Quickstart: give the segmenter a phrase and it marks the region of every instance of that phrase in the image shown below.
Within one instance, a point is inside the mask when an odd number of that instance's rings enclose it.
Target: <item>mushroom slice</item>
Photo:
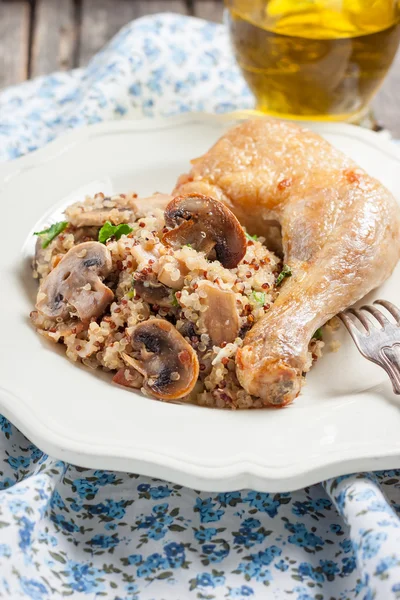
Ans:
[[[161,307],[172,307],[174,299],[172,290],[156,280],[147,280],[146,282],[139,280],[135,280],[134,290],[140,297],[142,299],[150,304],[155,304]]]
[[[140,217],[145,216],[157,209],[163,210],[164,211],[169,202],[173,199],[173,196],[166,194],[160,193],[156,193],[151,196],[144,198],[135,198],[132,203],[135,209],[136,217]]]
[[[157,279],[163,284],[175,290],[179,290],[183,288],[185,276],[188,274],[188,270],[184,262],[172,256],[164,255],[158,260],[158,272]]]
[[[88,226],[94,226],[101,227],[106,221],[110,221],[114,226],[134,220],[134,207],[132,203],[132,196],[118,196],[108,197],[101,194],[97,194],[92,198],[88,198],[84,201],[75,203],[68,207],[65,212],[66,215],[71,224],[77,227]]]
[[[136,262],[137,266],[137,270],[142,270],[147,267],[150,260],[154,260],[157,256],[154,252],[149,252],[143,248],[142,244],[138,243],[132,247],[130,251],[132,256]]]
[[[110,221],[114,225],[130,222],[135,218],[132,211],[126,207],[115,207],[108,209],[96,209],[89,211],[76,214],[65,211],[67,216],[72,224],[77,227],[84,227],[91,226],[102,227],[106,221]]]
[[[166,225],[173,228],[163,236],[164,242],[174,248],[179,248],[189,243],[195,250],[204,252],[207,257],[213,249],[217,258],[225,268],[235,268],[245,255],[247,242],[245,234],[238,220],[233,214],[222,202],[200,194],[189,194],[185,196],[178,196],[168,204],[164,213]]]
[[[42,239],[38,237],[35,248],[35,254],[32,263],[32,267],[37,273],[39,279],[41,279],[47,275],[54,266],[61,260],[62,256],[66,254],[67,250],[61,241],[61,236],[57,236],[49,245],[47,248],[43,249],[42,244]],[[72,234],[74,237],[74,243],[77,244],[86,241],[97,240],[98,234],[98,227],[84,227],[76,228],[69,226],[62,234]]]
[[[106,221],[110,221],[114,225],[118,225],[122,223],[131,223],[141,216],[144,216],[157,209],[164,210],[166,206],[173,197],[165,194],[157,193],[147,198],[138,198],[132,194],[109,197],[98,194],[93,198],[89,198],[82,202],[77,202],[66,209],[65,213],[71,224],[78,227],[87,226],[94,226],[101,227]]]
[[[80,320],[87,321],[102,314],[113,299],[114,295],[110,289],[102,283],[102,279],[110,273],[112,266],[111,253],[102,243],[92,241],[79,244],[70,249],[54,269],[45,277],[40,286],[37,297],[36,309],[42,314],[55,319],[60,318],[65,319],[70,316],[71,309],[75,310]]]
[[[138,324],[134,329],[131,336],[131,343],[133,351],[133,357],[121,352],[122,359],[144,376],[144,389],[157,398],[165,400],[174,400],[182,398],[190,393],[195,385],[199,374],[199,366],[197,354],[171,323],[162,319],[152,319]]]
[[[213,283],[207,281],[203,281],[198,284],[197,292],[203,291],[207,294],[201,298],[201,303],[208,306],[207,310],[202,315],[202,321],[214,346],[219,346],[224,342],[229,343],[234,341],[238,336],[240,328],[240,323],[239,316],[236,304],[236,297],[234,292],[230,290],[223,290]]]

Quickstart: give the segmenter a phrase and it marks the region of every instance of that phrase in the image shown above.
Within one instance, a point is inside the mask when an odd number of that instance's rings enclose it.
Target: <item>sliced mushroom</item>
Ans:
[[[176,327],[180,334],[185,338],[197,338],[198,334],[192,321],[184,320],[179,319],[178,321],[177,319]]]
[[[94,226],[101,227],[106,221],[110,221],[114,225],[118,225],[122,223],[130,223],[156,209],[164,210],[166,206],[172,197],[168,195],[158,193],[146,198],[138,198],[132,194],[120,196],[106,197],[101,194],[97,194],[94,198],[90,198],[82,202],[75,203],[66,209],[65,213],[69,221],[74,225],[78,227],[85,226]]]
[[[152,396],[165,400],[174,400],[182,398],[190,393],[196,383],[199,372],[199,365],[197,355],[193,349],[171,323],[162,319],[152,319],[136,325],[131,336],[131,343],[133,351],[133,357],[123,353],[121,355],[124,361],[144,376],[144,387]]]
[[[146,302],[150,304],[156,304],[161,307],[171,307],[173,304],[174,298],[172,290],[156,280],[148,280],[146,281],[136,280],[134,287],[136,293]]]
[[[144,198],[135,198],[132,203],[135,209],[136,217],[147,216],[152,210],[159,209],[164,210],[173,197],[171,195],[160,193],[156,193],[151,196]]]
[[[201,318],[213,345],[220,346],[224,342],[229,343],[234,341],[238,336],[240,328],[240,323],[239,316],[236,304],[236,298],[235,293],[230,290],[223,290],[213,283],[207,281],[203,281],[198,284],[197,292],[203,291],[201,299],[202,304],[207,305],[207,310],[203,312]]]
[[[108,287],[103,284],[102,279],[110,273],[112,266],[111,254],[105,246],[98,242],[84,242],[70,249],[58,264],[41,283],[37,297],[36,309],[41,313],[54,319],[59,318],[65,319],[69,316],[71,311],[75,310],[80,320],[87,321],[102,314],[113,299],[114,294]]]
[[[89,198],[82,202],[78,202],[73,204],[66,209],[65,214],[72,225],[77,227],[88,226],[94,226],[101,227],[106,221],[110,221],[112,224],[116,225],[134,220],[134,209],[132,203],[132,196],[120,196],[108,197],[101,194],[96,194],[93,198]]]
[[[146,267],[147,267],[150,260],[154,260],[157,256],[154,252],[150,252],[144,249],[142,245],[139,243],[131,247],[131,254],[135,261],[136,261],[137,269],[140,271]]]
[[[49,245],[47,248],[43,249],[42,245],[43,241],[40,237],[38,237],[35,248],[35,254],[32,263],[33,268],[40,279],[47,275],[55,265],[54,263],[60,261],[63,255],[65,255],[67,251],[60,241],[61,236],[57,236]],[[97,240],[98,234],[98,227],[84,227],[76,228],[69,226],[65,233],[71,233],[74,237],[74,243],[77,244],[86,241],[93,240]]]
[[[89,226],[94,226],[101,227],[106,221],[110,221],[114,225],[118,225],[122,223],[126,223],[134,220],[133,212],[127,208],[117,207],[107,210],[101,209],[97,209],[86,212],[82,212],[75,215],[69,214],[66,210],[66,215],[70,220],[72,224],[78,227]]]
[[[158,260],[158,273],[157,277],[160,282],[169,287],[176,290],[182,289],[185,277],[188,273],[188,270],[184,262],[172,256],[164,255]]]
[[[163,239],[167,245],[178,248],[189,243],[195,250],[204,252],[208,256],[214,250],[217,258],[225,268],[235,268],[245,254],[247,242],[244,231],[236,217],[223,203],[212,198],[199,194],[189,194],[185,196],[178,196],[167,205],[165,212],[165,220],[167,227],[175,227],[165,234]]]

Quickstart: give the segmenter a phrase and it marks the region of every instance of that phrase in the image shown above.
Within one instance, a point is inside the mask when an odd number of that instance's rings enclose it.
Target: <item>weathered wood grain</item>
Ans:
[[[134,2],[137,6],[137,16],[143,16],[147,14],[153,14],[161,12],[170,12],[184,14],[188,14],[188,4],[183,0],[134,0]]]
[[[25,80],[28,75],[29,37],[30,9],[28,1],[8,3],[0,2],[0,89],[4,87],[18,83]]]
[[[33,77],[59,70],[65,70],[73,68],[76,43],[77,39],[77,29],[75,21],[75,9],[73,0],[56,1],[52,0],[36,0],[36,4],[31,59],[31,76]]]
[[[86,64],[95,53],[99,50],[125,25],[133,19],[148,14],[153,14],[157,12],[164,12],[168,11],[185,13],[187,10],[185,0],[138,0],[83,0],[82,9],[82,13],[81,32],[79,46],[79,65]]]
[[[81,65],[87,64],[91,57],[105,45],[117,32],[121,27],[135,17],[136,12],[135,3],[127,0],[83,0],[82,9],[82,17],[80,30],[79,53],[78,63]]]
[[[199,17],[211,21],[222,22],[224,5],[222,0],[195,0],[194,7],[194,14]]]
[[[374,112],[379,123],[389,130],[394,138],[400,138],[400,50],[399,50],[387,78],[373,103]]]

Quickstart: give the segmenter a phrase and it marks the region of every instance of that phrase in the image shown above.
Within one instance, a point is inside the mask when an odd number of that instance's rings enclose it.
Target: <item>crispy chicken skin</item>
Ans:
[[[225,202],[251,234],[265,235],[270,225],[277,222],[281,225],[284,260],[292,269],[292,276],[284,280],[278,298],[268,313],[250,331],[237,355],[237,375],[243,387],[250,393],[261,398],[266,405],[283,406],[291,402],[300,392],[303,371],[307,370],[309,342],[314,332],[329,319],[358,300],[389,277],[400,257],[400,210],[394,198],[384,186],[368,175],[351,160],[316,134],[289,122],[263,119],[247,121],[230,130],[203,156],[193,161],[191,173],[180,177],[173,194],[202,193]]]

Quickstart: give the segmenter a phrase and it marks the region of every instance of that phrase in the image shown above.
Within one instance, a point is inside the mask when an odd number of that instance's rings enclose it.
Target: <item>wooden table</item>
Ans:
[[[140,16],[168,11],[198,16],[206,19],[220,22],[222,20],[223,0],[0,0],[0,89],[27,79],[59,70],[65,70],[86,64],[93,54],[99,50],[121,27],[131,20]],[[400,137],[400,51],[392,68],[374,102],[374,109],[377,120],[392,132],[394,136]]]

